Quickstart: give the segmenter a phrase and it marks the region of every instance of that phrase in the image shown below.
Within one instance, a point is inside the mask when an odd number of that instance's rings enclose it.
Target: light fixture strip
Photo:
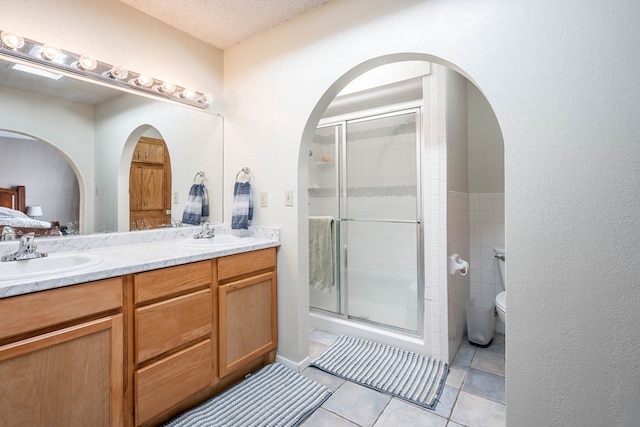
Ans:
[[[85,77],[111,85],[127,89],[146,93],[154,96],[172,100],[184,104],[204,109],[208,107],[210,100],[209,96],[203,93],[194,91],[180,86],[171,84],[174,90],[168,91],[163,89],[163,85],[168,83],[160,80],[97,60],[95,62],[95,68],[90,70],[77,65],[82,55],[60,49],[60,53],[50,60],[41,55],[42,49],[45,45],[33,40],[24,38],[24,44],[18,48],[12,48],[0,42],[0,54],[13,57],[45,67],[50,68]],[[124,72],[122,77],[117,73],[112,71],[115,67]],[[183,93],[194,94],[186,98]],[[5,32],[0,29],[0,34]]]

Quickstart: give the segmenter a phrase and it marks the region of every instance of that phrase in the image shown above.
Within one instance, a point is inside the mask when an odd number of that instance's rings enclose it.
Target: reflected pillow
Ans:
[[[26,214],[20,211],[12,209],[5,207],[0,207],[0,217],[19,218],[29,218]]]

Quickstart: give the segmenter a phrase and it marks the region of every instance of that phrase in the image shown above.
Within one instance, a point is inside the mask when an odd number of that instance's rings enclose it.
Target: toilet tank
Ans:
[[[506,290],[505,273],[505,247],[495,247],[493,248],[496,260],[498,264],[500,279],[502,286],[502,288]]]

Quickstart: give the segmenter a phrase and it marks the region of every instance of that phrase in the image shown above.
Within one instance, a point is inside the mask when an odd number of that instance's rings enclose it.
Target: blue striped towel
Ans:
[[[234,188],[234,194],[232,212],[232,220],[231,229],[248,229],[248,227],[251,223],[253,215],[253,205],[251,184],[248,182],[236,182]]]
[[[202,219],[209,217],[209,207],[207,191],[204,184],[193,184],[190,189],[182,218],[182,224],[200,225]]]

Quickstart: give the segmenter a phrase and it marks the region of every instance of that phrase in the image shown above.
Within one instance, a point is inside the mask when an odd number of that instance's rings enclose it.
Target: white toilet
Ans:
[[[498,264],[501,283],[504,290],[497,295],[495,299],[495,305],[498,316],[500,320],[506,324],[506,297],[505,264],[505,247],[493,247],[496,259]]]

